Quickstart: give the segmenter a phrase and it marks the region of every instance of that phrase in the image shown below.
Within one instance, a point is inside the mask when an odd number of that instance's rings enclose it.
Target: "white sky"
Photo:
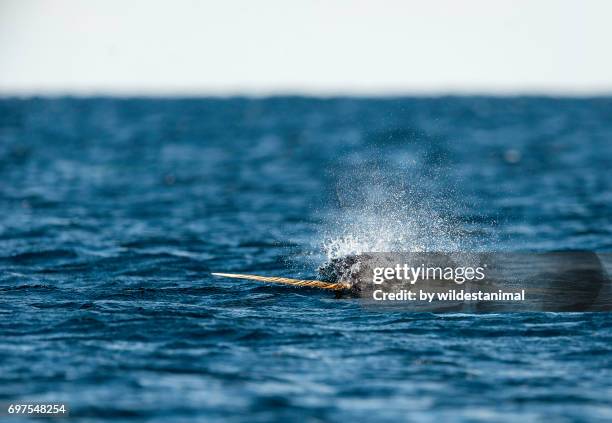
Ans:
[[[602,0],[424,0],[420,1],[358,0],[297,1],[291,0],[229,0],[207,1],[171,0],[0,0],[0,94],[143,94],[147,95],[258,94],[289,93],[326,94],[522,93],[581,94],[612,93],[612,1]]]

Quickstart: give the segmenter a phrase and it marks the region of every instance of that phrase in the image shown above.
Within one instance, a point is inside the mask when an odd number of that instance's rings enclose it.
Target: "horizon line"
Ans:
[[[426,98],[449,97],[547,97],[570,98],[589,98],[612,97],[612,87],[594,90],[574,89],[448,89],[385,89],[379,90],[317,89],[313,90],[295,89],[248,90],[232,89],[207,90],[197,89],[169,89],[155,90],[123,89],[85,89],[81,90],[41,89],[30,90],[26,89],[8,90],[0,88],[0,98],[4,99],[11,98],[98,98],[104,97],[111,98],[257,98],[280,97],[341,98],[396,98],[405,97]]]

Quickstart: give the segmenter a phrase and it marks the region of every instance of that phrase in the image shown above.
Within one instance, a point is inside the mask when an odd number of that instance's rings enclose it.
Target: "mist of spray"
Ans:
[[[433,251],[442,252],[459,251],[462,247],[462,238],[457,225],[453,220],[452,208],[457,206],[452,190],[447,183],[440,183],[437,176],[431,172],[421,173],[403,171],[392,166],[375,165],[343,170],[341,174],[336,175],[337,182],[335,195],[338,207],[328,216],[323,235],[323,249],[327,260],[368,252],[424,252]]]

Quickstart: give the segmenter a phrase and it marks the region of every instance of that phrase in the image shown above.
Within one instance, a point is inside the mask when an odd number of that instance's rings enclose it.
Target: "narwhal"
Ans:
[[[534,254],[498,254],[478,255],[477,260],[488,261],[492,271],[485,280],[460,286],[449,284],[448,280],[427,280],[422,286],[430,292],[446,292],[450,288],[471,291],[480,290],[488,292],[512,289],[523,289],[527,291],[527,301],[512,304],[493,302],[468,303],[464,302],[429,304],[429,310],[470,311],[612,311],[612,285],[605,269],[596,253],[584,251]],[[211,273],[215,276],[334,291],[337,298],[356,297],[372,301],[372,292],[380,287],[372,284],[372,268],[377,267],[391,267],[396,263],[412,260],[415,265],[433,257],[438,265],[456,267],[466,260],[474,260],[474,254],[455,256],[448,254],[420,255],[408,254],[402,255],[368,253],[331,259],[317,269],[318,279],[301,279],[229,273]],[[385,287],[391,290],[404,287],[396,282]]]
[[[347,257],[333,259],[325,263],[317,269],[320,279],[315,280],[303,279],[298,279],[283,277],[273,277],[245,274],[223,273],[214,272],[212,275],[222,277],[241,279],[300,287],[314,288],[326,290],[335,291],[337,296],[350,295],[357,296],[361,293],[363,285],[358,274],[362,263],[367,256],[345,256]]]

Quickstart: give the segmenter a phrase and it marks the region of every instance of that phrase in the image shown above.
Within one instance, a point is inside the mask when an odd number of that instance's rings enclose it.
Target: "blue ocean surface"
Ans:
[[[538,313],[470,314],[388,313],[365,310],[357,299],[337,299],[330,292],[211,277],[210,271],[315,278],[317,267],[334,254],[387,248],[478,251],[612,250],[612,98],[452,97],[367,99],[279,97],[215,99],[1,99],[0,106],[0,403],[67,403],[71,420],[259,422],[276,421],[571,422],[612,421],[612,316],[608,313]]]

